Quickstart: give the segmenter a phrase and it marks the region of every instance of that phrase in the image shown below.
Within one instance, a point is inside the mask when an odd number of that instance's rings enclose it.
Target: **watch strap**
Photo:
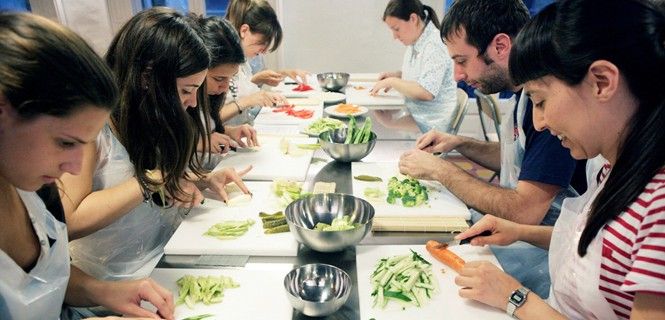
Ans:
[[[528,294],[531,290],[525,287],[521,287],[514,291],[513,291],[509,297],[506,309],[507,314],[513,318],[515,311],[525,303],[527,299]]]

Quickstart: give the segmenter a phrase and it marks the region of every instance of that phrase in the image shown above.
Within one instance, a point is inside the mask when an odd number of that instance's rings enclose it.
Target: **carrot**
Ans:
[[[429,253],[436,259],[458,272],[464,267],[465,261],[457,255],[451,251],[447,249],[448,244],[439,242],[435,240],[429,240],[426,244],[426,248]]]
[[[334,110],[337,112],[345,114],[352,114],[357,113],[361,110],[360,109],[357,105],[349,104],[339,104],[337,108]]]

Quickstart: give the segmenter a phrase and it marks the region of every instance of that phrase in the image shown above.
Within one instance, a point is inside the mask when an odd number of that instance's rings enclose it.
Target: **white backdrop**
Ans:
[[[330,71],[339,71],[360,73],[396,70],[400,68],[405,47],[398,41],[394,39],[388,27],[381,19],[388,0],[272,0],[284,30],[283,43],[275,54],[267,59],[267,64],[280,68],[301,68],[315,72]],[[444,0],[423,0],[424,3],[435,9],[439,19],[442,19]]]

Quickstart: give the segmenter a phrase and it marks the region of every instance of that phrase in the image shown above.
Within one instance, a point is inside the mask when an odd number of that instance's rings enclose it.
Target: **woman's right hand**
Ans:
[[[401,78],[401,73],[399,72],[383,72],[381,73],[380,73],[377,80],[379,81],[384,80],[384,79],[393,77],[397,78]]]
[[[430,153],[441,152],[443,153],[448,152],[454,149],[461,143],[457,136],[452,135],[432,129],[421,136],[416,140],[416,148]]]
[[[100,284],[98,294],[93,298],[96,303],[120,314],[136,317],[140,317],[152,319],[174,319],[174,314],[175,308],[173,294],[150,278],[127,281],[97,281]],[[149,302],[156,307],[158,313],[154,313],[141,307],[141,301],[145,301]]]
[[[279,83],[283,81],[286,76],[276,71],[270,70],[262,70],[253,75],[251,81],[257,85],[267,84],[273,87],[279,85]]]
[[[221,154],[228,153],[231,146],[237,147],[238,145],[230,136],[216,132],[210,133],[210,152],[212,153]],[[197,151],[202,151],[202,141],[199,142],[199,147],[197,147]]]
[[[279,106],[283,105],[288,104],[288,100],[284,96],[280,94],[275,92],[264,91],[260,91],[238,99],[238,102],[242,107],[244,109],[254,106],[259,106],[263,107],[267,106],[270,107]]]
[[[471,237],[476,237],[470,240],[470,244],[475,246],[492,245],[497,245],[506,246],[520,240],[520,232],[523,225],[490,215],[486,215],[467,230],[455,236],[454,240],[462,240]],[[487,236],[479,235],[488,230],[491,234]]]

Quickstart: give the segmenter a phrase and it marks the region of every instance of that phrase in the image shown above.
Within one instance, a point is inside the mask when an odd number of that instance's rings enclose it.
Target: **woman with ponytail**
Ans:
[[[394,89],[405,96],[406,104],[417,125],[423,133],[433,129],[445,132],[450,132],[453,113],[457,102],[456,91],[456,84],[453,77],[453,63],[439,34],[440,23],[435,12],[431,7],[424,5],[418,0],[391,0],[387,5],[383,15],[383,20],[393,33],[393,37],[403,43],[407,48],[400,71],[381,73],[377,82],[371,90],[370,94],[377,94]]]
[[[460,295],[503,309],[521,319],[564,318],[583,319],[665,319],[665,169],[665,39],[665,13],[651,2],[644,0],[564,0],[549,6],[523,29],[516,41],[510,57],[511,79],[524,85],[534,104],[534,124],[538,130],[547,130],[558,137],[576,159],[590,159],[601,155],[606,165],[590,178],[595,179],[583,196],[564,200],[560,217],[554,227],[521,225],[488,215],[458,238],[467,238],[488,230],[493,234],[471,240],[474,245],[496,244],[505,245],[521,239],[548,249],[552,283],[550,299],[546,302],[512,278],[487,262],[469,262],[455,281],[461,286]]]

